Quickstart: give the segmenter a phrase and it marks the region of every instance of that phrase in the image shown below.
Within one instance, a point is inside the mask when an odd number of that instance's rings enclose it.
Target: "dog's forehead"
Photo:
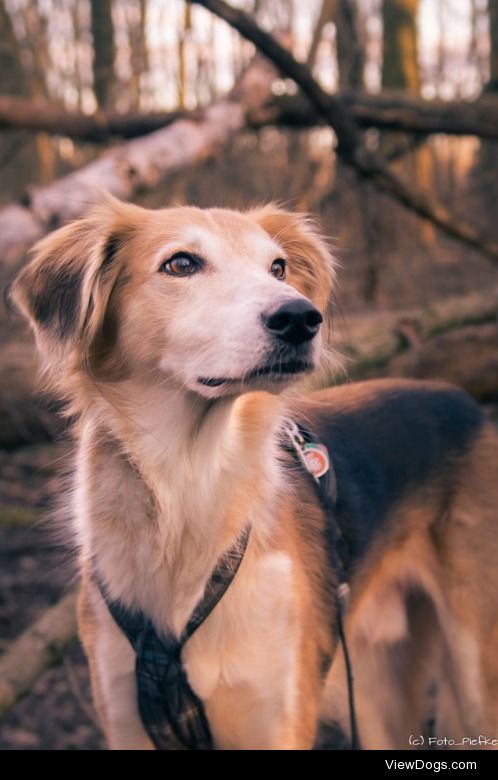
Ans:
[[[201,255],[213,259],[226,257],[233,254],[266,259],[283,254],[283,248],[257,223],[245,215],[237,212],[219,209],[212,209],[203,211],[195,209],[190,214],[184,212],[177,222],[175,232],[175,240],[189,248],[193,248]]]

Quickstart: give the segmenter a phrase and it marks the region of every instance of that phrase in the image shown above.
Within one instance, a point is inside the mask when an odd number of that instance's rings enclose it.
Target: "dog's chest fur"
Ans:
[[[109,589],[111,597],[121,599],[127,606],[142,609],[153,621],[158,629],[180,634],[200,597],[221,553],[233,543],[248,522],[252,526],[248,549],[235,579],[216,609],[189,641],[182,655],[192,688],[212,707],[209,715],[216,731],[216,691],[221,687],[248,685],[251,701],[270,696],[273,687],[280,706],[292,708],[297,632],[292,600],[293,576],[291,559],[273,540],[284,481],[276,456],[276,450],[265,432],[265,447],[260,452],[254,439],[244,441],[240,431],[233,429],[232,403],[227,406],[189,449],[177,436],[175,461],[150,457],[162,436],[161,424],[156,425],[153,442],[142,443],[137,437],[132,458],[109,432],[89,425],[82,427],[76,472],[78,476],[74,497],[77,542],[84,557],[92,556]],[[149,454],[147,464],[141,456],[144,450]]]

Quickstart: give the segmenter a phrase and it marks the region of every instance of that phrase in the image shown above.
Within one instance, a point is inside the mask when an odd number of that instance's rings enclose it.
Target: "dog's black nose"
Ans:
[[[323,320],[322,315],[307,299],[295,299],[287,302],[270,314],[263,314],[262,318],[266,328],[276,337],[287,342],[298,344],[308,341],[316,335]]]

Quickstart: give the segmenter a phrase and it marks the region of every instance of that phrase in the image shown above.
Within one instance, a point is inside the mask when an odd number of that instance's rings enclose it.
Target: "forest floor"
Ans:
[[[63,526],[69,522],[62,513],[56,524],[53,518],[55,500],[63,491],[65,470],[68,464],[69,444],[63,441],[23,447],[11,452],[0,450],[0,653],[48,607],[54,604],[75,582],[75,568],[67,544],[62,542],[69,537]],[[102,749],[104,744],[91,703],[87,666],[81,647],[76,639],[65,654],[63,661],[45,672],[28,695],[18,702],[0,723],[0,749],[45,750],[75,749],[80,750]],[[498,422],[498,405],[488,405],[485,412]]]
[[[54,504],[55,497],[61,493],[63,482],[61,474],[67,461],[67,443],[33,445],[10,452],[0,451],[0,652],[51,605],[55,604],[74,582],[75,568],[61,534],[55,531],[50,509]],[[45,672],[40,678],[29,695],[17,703],[0,724],[0,749],[45,750],[84,749],[101,749],[104,745],[91,705],[88,674],[85,659],[79,644],[76,639],[66,652],[63,661]]]

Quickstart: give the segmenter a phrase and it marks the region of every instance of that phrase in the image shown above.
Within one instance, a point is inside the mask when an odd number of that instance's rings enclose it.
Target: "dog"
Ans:
[[[110,599],[145,615],[158,633],[180,637],[220,557],[250,528],[246,551],[224,595],[182,649],[181,662],[191,688],[202,703],[216,749],[313,749],[322,731],[335,724],[351,737],[345,652],[337,632],[337,576],[325,543],[328,519],[312,479],[282,444],[286,423],[300,420],[328,449],[337,485],[334,515],[347,549],[349,597],[343,625],[354,677],[354,706],[363,749],[404,749],[421,744],[430,718],[434,736],[457,742],[485,735],[490,745],[498,736],[498,441],[495,429],[464,391],[442,383],[379,379],[308,392],[306,382],[322,361],[336,266],[327,243],[311,219],[271,204],[244,212],[188,207],[148,210],[110,198],[83,218],[57,230],[36,245],[31,258],[12,283],[11,298],[33,328],[47,386],[66,402],[66,413],[75,419],[76,452],[68,502],[81,579],[78,607],[79,634],[89,662],[94,703],[110,749],[155,749],[137,706],[136,653],[111,614],[94,572],[102,579]]]

